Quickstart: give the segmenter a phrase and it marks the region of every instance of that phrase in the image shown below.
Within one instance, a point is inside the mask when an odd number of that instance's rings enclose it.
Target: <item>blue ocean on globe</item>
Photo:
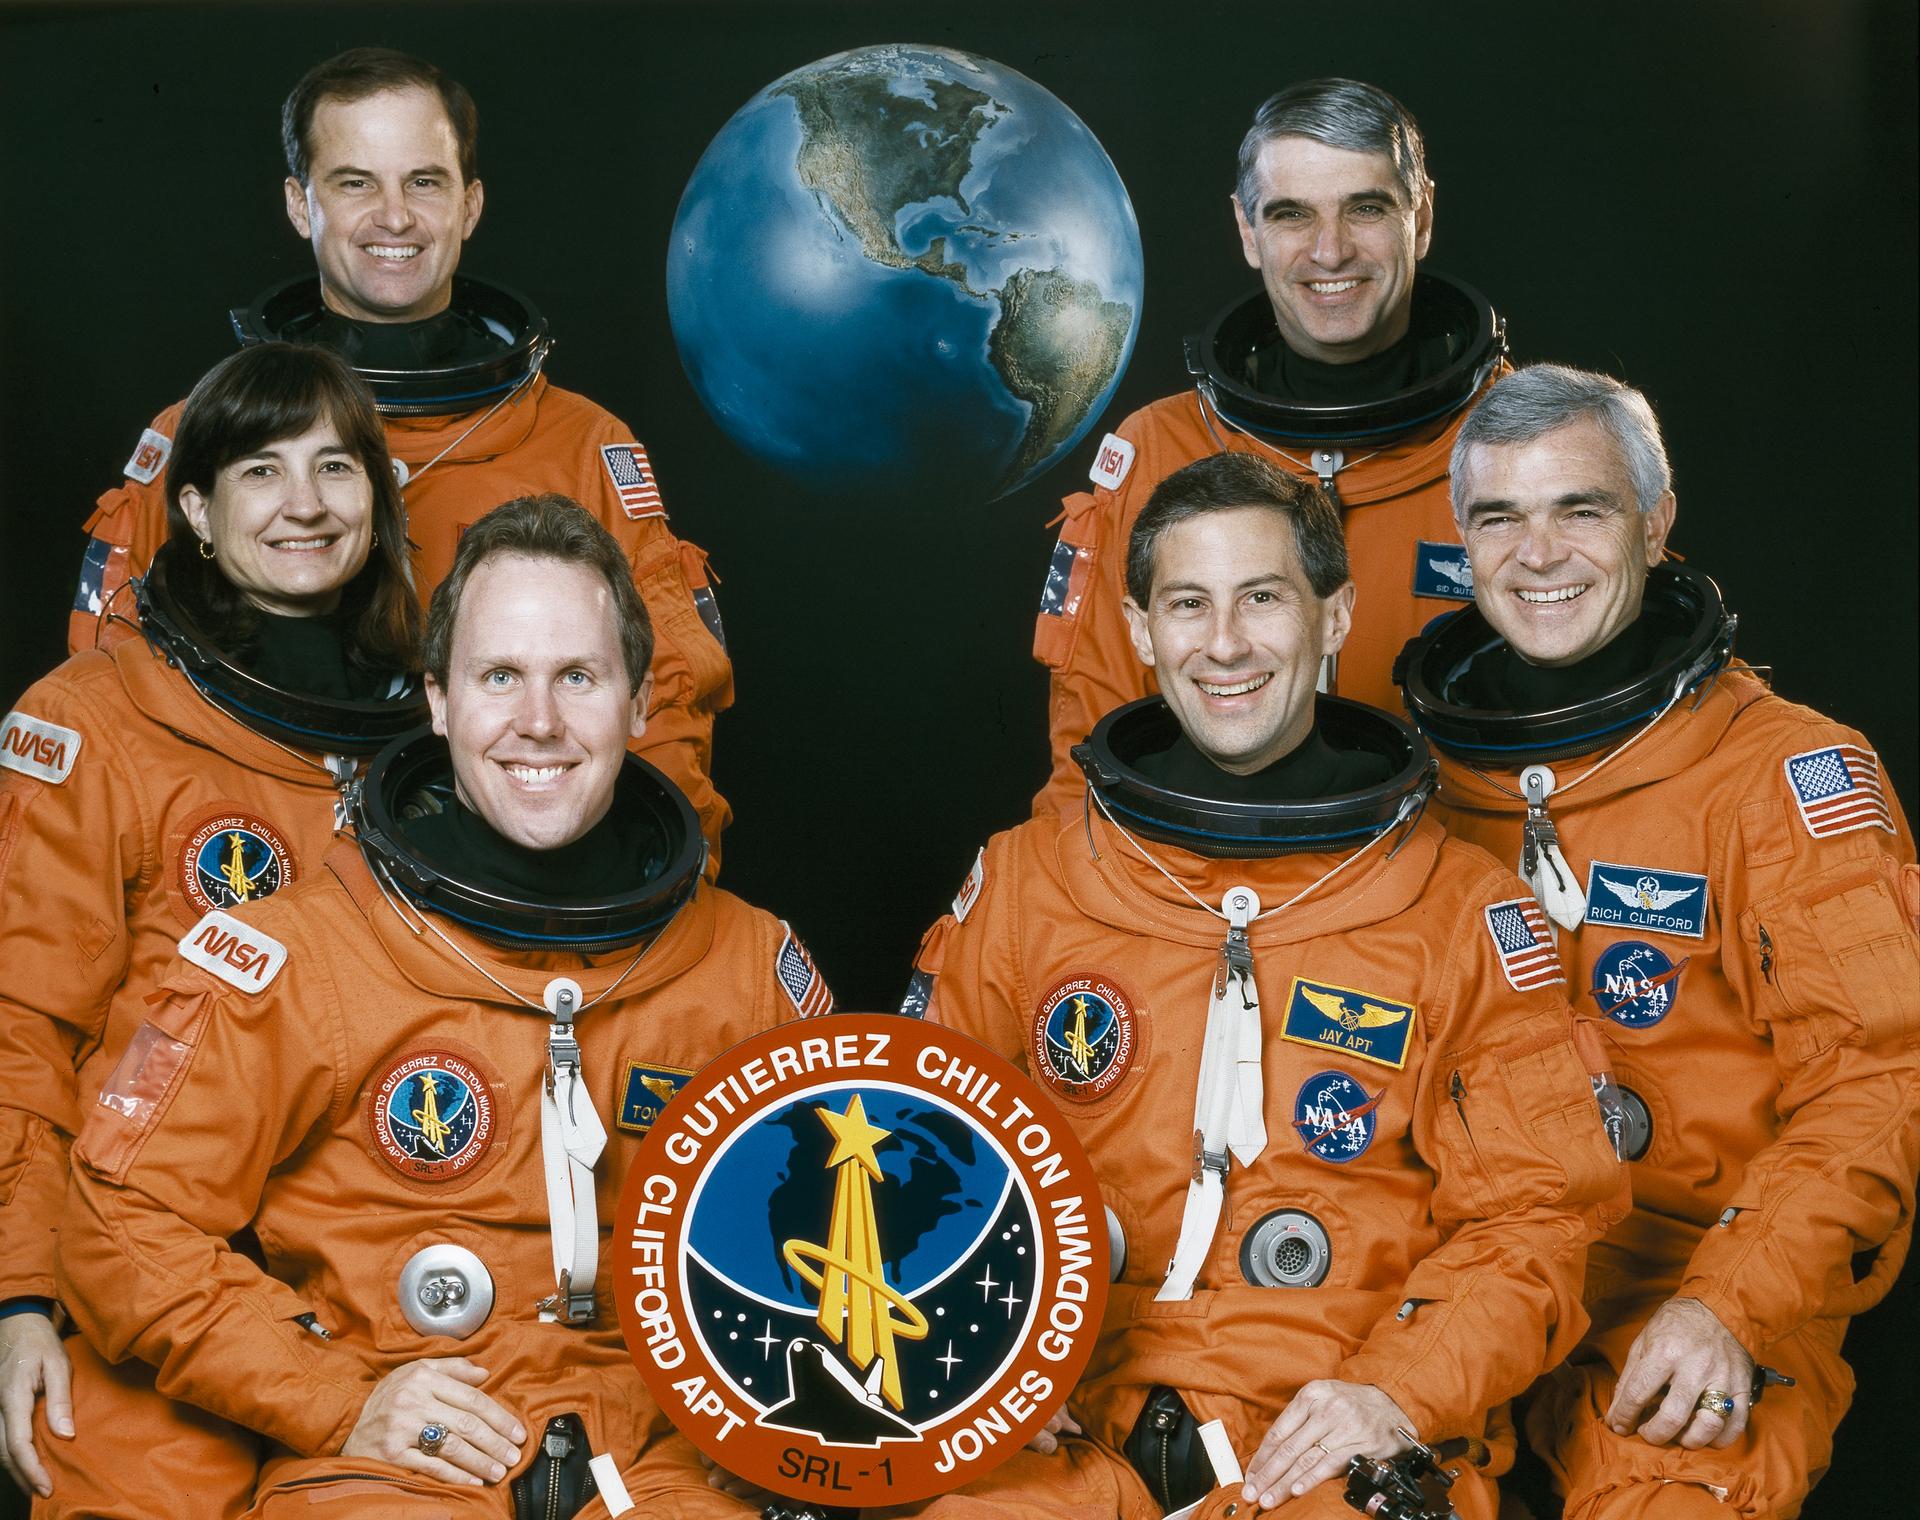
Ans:
[[[874,1151],[884,1177],[872,1187],[884,1279],[909,1297],[917,1294],[955,1263],[966,1260],[999,1215],[1012,1179],[1009,1167],[959,1116],[924,1094],[862,1083],[811,1094],[765,1116],[733,1139],[706,1177],[688,1243],[693,1253],[724,1279],[766,1301],[812,1312],[818,1297],[782,1259],[781,1248],[788,1238],[825,1243],[831,1230],[834,1174],[825,1166],[833,1148],[831,1135],[815,1111],[823,1105],[843,1114],[857,1092],[869,1122],[892,1133]],[[714,1207],[712,1195],[729,1201],[728,1206]]]
[[[756,94],[718,133],[698,163],[676,211],[667,264],[669,313],[682,362],[701,401],[735,443],[815,493],[992,499],[1033,478],[1075,445],[1103,410],[1124,372],[1138,329],[1145,277],[1137,221],[1117,170],[1089,129],[1053,95],[1013,69],[974,55],[938,47],[887,45],[850,50],[794,70]]]

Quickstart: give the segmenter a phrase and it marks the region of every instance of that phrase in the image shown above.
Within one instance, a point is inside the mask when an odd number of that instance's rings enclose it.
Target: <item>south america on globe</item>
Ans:
[[[692,174],[675,216],[667,265],[669,312],[682,363],[703,404],[736,444],[813,493],[882,498],[990,500],[1027,483],[1076,445],[1107,404],[1133,351],[1145,280],[1137,220],[1115,167],[1089,129],[1051,93],[1014,70],[975,55],[936,47],[890,44],[847,51],[797,69],[760,91],[717,134]]]

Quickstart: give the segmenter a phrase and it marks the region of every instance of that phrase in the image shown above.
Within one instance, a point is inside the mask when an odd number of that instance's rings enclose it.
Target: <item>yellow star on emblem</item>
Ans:
[[[815,1111],[834,1137],[835,1147],[826,1164],[829,1170],[849,1160],[858,1160],[876,1181],[882,1178],[882,1173],[874,1154],[874,1146],[891,1135],[892,1131],[871,1125],[866,1119],[862,1098],[855,1093],[845,1114],[838,1114],[823,1106]]]

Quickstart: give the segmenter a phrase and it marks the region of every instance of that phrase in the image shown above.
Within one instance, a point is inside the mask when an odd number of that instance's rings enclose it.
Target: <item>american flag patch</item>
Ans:
[[[1879,763],[1873,751],[1855,745],[1843,744],[1791,756],[1784,762],[1785,774],[1808,832],[1816,839],[1864,828],[1879,828],[1895,832],[1885,795]]]
[[[666,516],[644,446],[636,443],[601,446],[604,463],[625,514],[631,519]]]
[[[1486,923],[1496,948],[1506,980],[1517,991],[1529,991],[1566,980],[1544,915],[1535,899],[1528,897],[1495,904],[1483,910]]]
[[[832,1013],[834,1005],[832,994],[802,943],[783,920],[785,935],[776,958],[775,976],[802,1019]]]

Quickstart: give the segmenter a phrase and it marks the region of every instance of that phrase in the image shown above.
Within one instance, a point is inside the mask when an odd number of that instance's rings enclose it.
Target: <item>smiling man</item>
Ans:
[[[1101,442],[1090,477],[1095,490],[1070,497],[1037,618],[1033,653],[1050,668],[1051,777],[1035,810],[1078,809],[1082,783],[1070,751],[1107,710],[1152,691],[1156,674],[1135,661],[1125,615],[1127,539],[1143,504],[1159,480],[1195,459],[1220,451],[1249,453],[1323,487],[1339,509],[1364,617],[1315,678],[1330,692],[1380,705],[1396,705],[1389,670],[1399,646],[1434,615],[1472,596],[1468,564],[1451,530],[1445,465],[1458,418],[1504,363],[1504,327],[1482,296],[1462,283],[1420,268],[1433,239],[1435,196],[1419,128],[1406,108],[1377,85],[1322,78],[1290,86],[1262,104],[1242,142],[1231,203],[1242,255],[1261,277],[1261,290],[1234,301],[1185,346],[1192,388],[1132,414]]]
[[[924,939],[905,1008],[963,1031],[1023,1064],[1055,1097],[1101,1172],[1116,1278],[1093,1368],[1046,1439],[977,1487],[926,1507],[941,1520],[1153,1520],[1210,1492],[1222,1478],[1196,1431],[1215,1420],[1246,1475],[1231,1499],[1311,1518],[1350,1515],[1340,1485],[1350,1459],[1485,1436],[1489,1412],[1565,1354],[1579,1337],[1582,1248],[1622,1183],[1544,933],[1522,909],[1520,882],[1480,850],[1449,840],[1423,806],[1432,783],[1426,748],[1402,721],[1315,691],[1315,674],[1348,635],[1354,596],[1337,514],[1320,488],[1246,453],[1201,459],[1159,482],[1133,526],[1126,570],[1131,644],[1162,690],[1109,714],[1074,751],[1084,776],[1082,817],[1036,817],[985,846],[952,909]],[[1453,1492],[1464,1517],[1492,1520],[1498,1496],[1477,1468]]]
[[[618,539],[656,630],[652,710],[636,750],[666,771],[694,803],[715,854],[731,811],[710,783],[714,716],[732,701],[732,673],[702,551],[672,535],[646,449],[626,424],[585,398],[552,385],[542,372],[551,342],[545,318],[517,292],[457,272],[486,201],[477,166],[478,111],[467,90],[430,63],[389,49],[356,48],[320,63],[298,82],[282,107],[281,136],[288,172],[282,186],[288,222],[313,251],[315,275],[282,282],[231,315],[242,343],[276,339],[324,344],[346,356],[377,397],[405,499],[416,589],[424,602],[452,564],[459,535],[487,508],[531,492],[562,491],[585,506]],[[127,581],[143,573],[167,531],[162,479],[181,410],[175,405],[143,431],[120,486],[102,495],[93,518],[68,632],[71,650],[113,643],[128,631],[109,614],[132,615]]]
[[[1587,1289],[1594,1333],[1535,1401],[1528,1431],[1565,1491],[1567,1520],[1795,1515],[1824,1467],[1853,1383],[1839,1352],[1848,1317],[1880,1301],[1906,1254],[1920,1154],[1920,955],[1913,928],[1920,889],[1908,827],[1864,737],[1777,696],[1732,654],[1735,621],[1712,581],[1692,567],[1661,563],[1677,509],[1659,425],[1644,395],[1604,376],[1543,364],[1502,379],[1461,425],[1452,463],[1452,495],[1474,571],[1475,604],[1410,644],[1399,669],[1413,718],[1442,754],[1441,802],[1450,830],[1520,864],[1549,917],[1581,1012],[1604,1037],[1620,1087],[1619,1146],[1632,1165],[1634,1209],[1593,1252]]]
[[[831,1000],[788,927],[704,880],[705,847],[686,797],[626,748],[645,728],[652,632],[619,543],[574,502],[551,495],[506,503],[468,531],[429,611],[426,656],[433,726],[402,737],[375,759],[357,793],[355,831],[285,893],[197,923],[78,1139],[59,1270],[75,1319],[106,1357],[152,1362],[160,1390],[259,1433],[267,1454],[249,1517],[308,1515],[315,1503],[386,1515],[742,1517],[754,1511],[708,1486],[705,1469],[645,1393],[613,1315],[602,1215],[662,1102],[726,1045]],[[157,1514],[187,1513],[196,1495],[158,1472],[148,1476]]]

